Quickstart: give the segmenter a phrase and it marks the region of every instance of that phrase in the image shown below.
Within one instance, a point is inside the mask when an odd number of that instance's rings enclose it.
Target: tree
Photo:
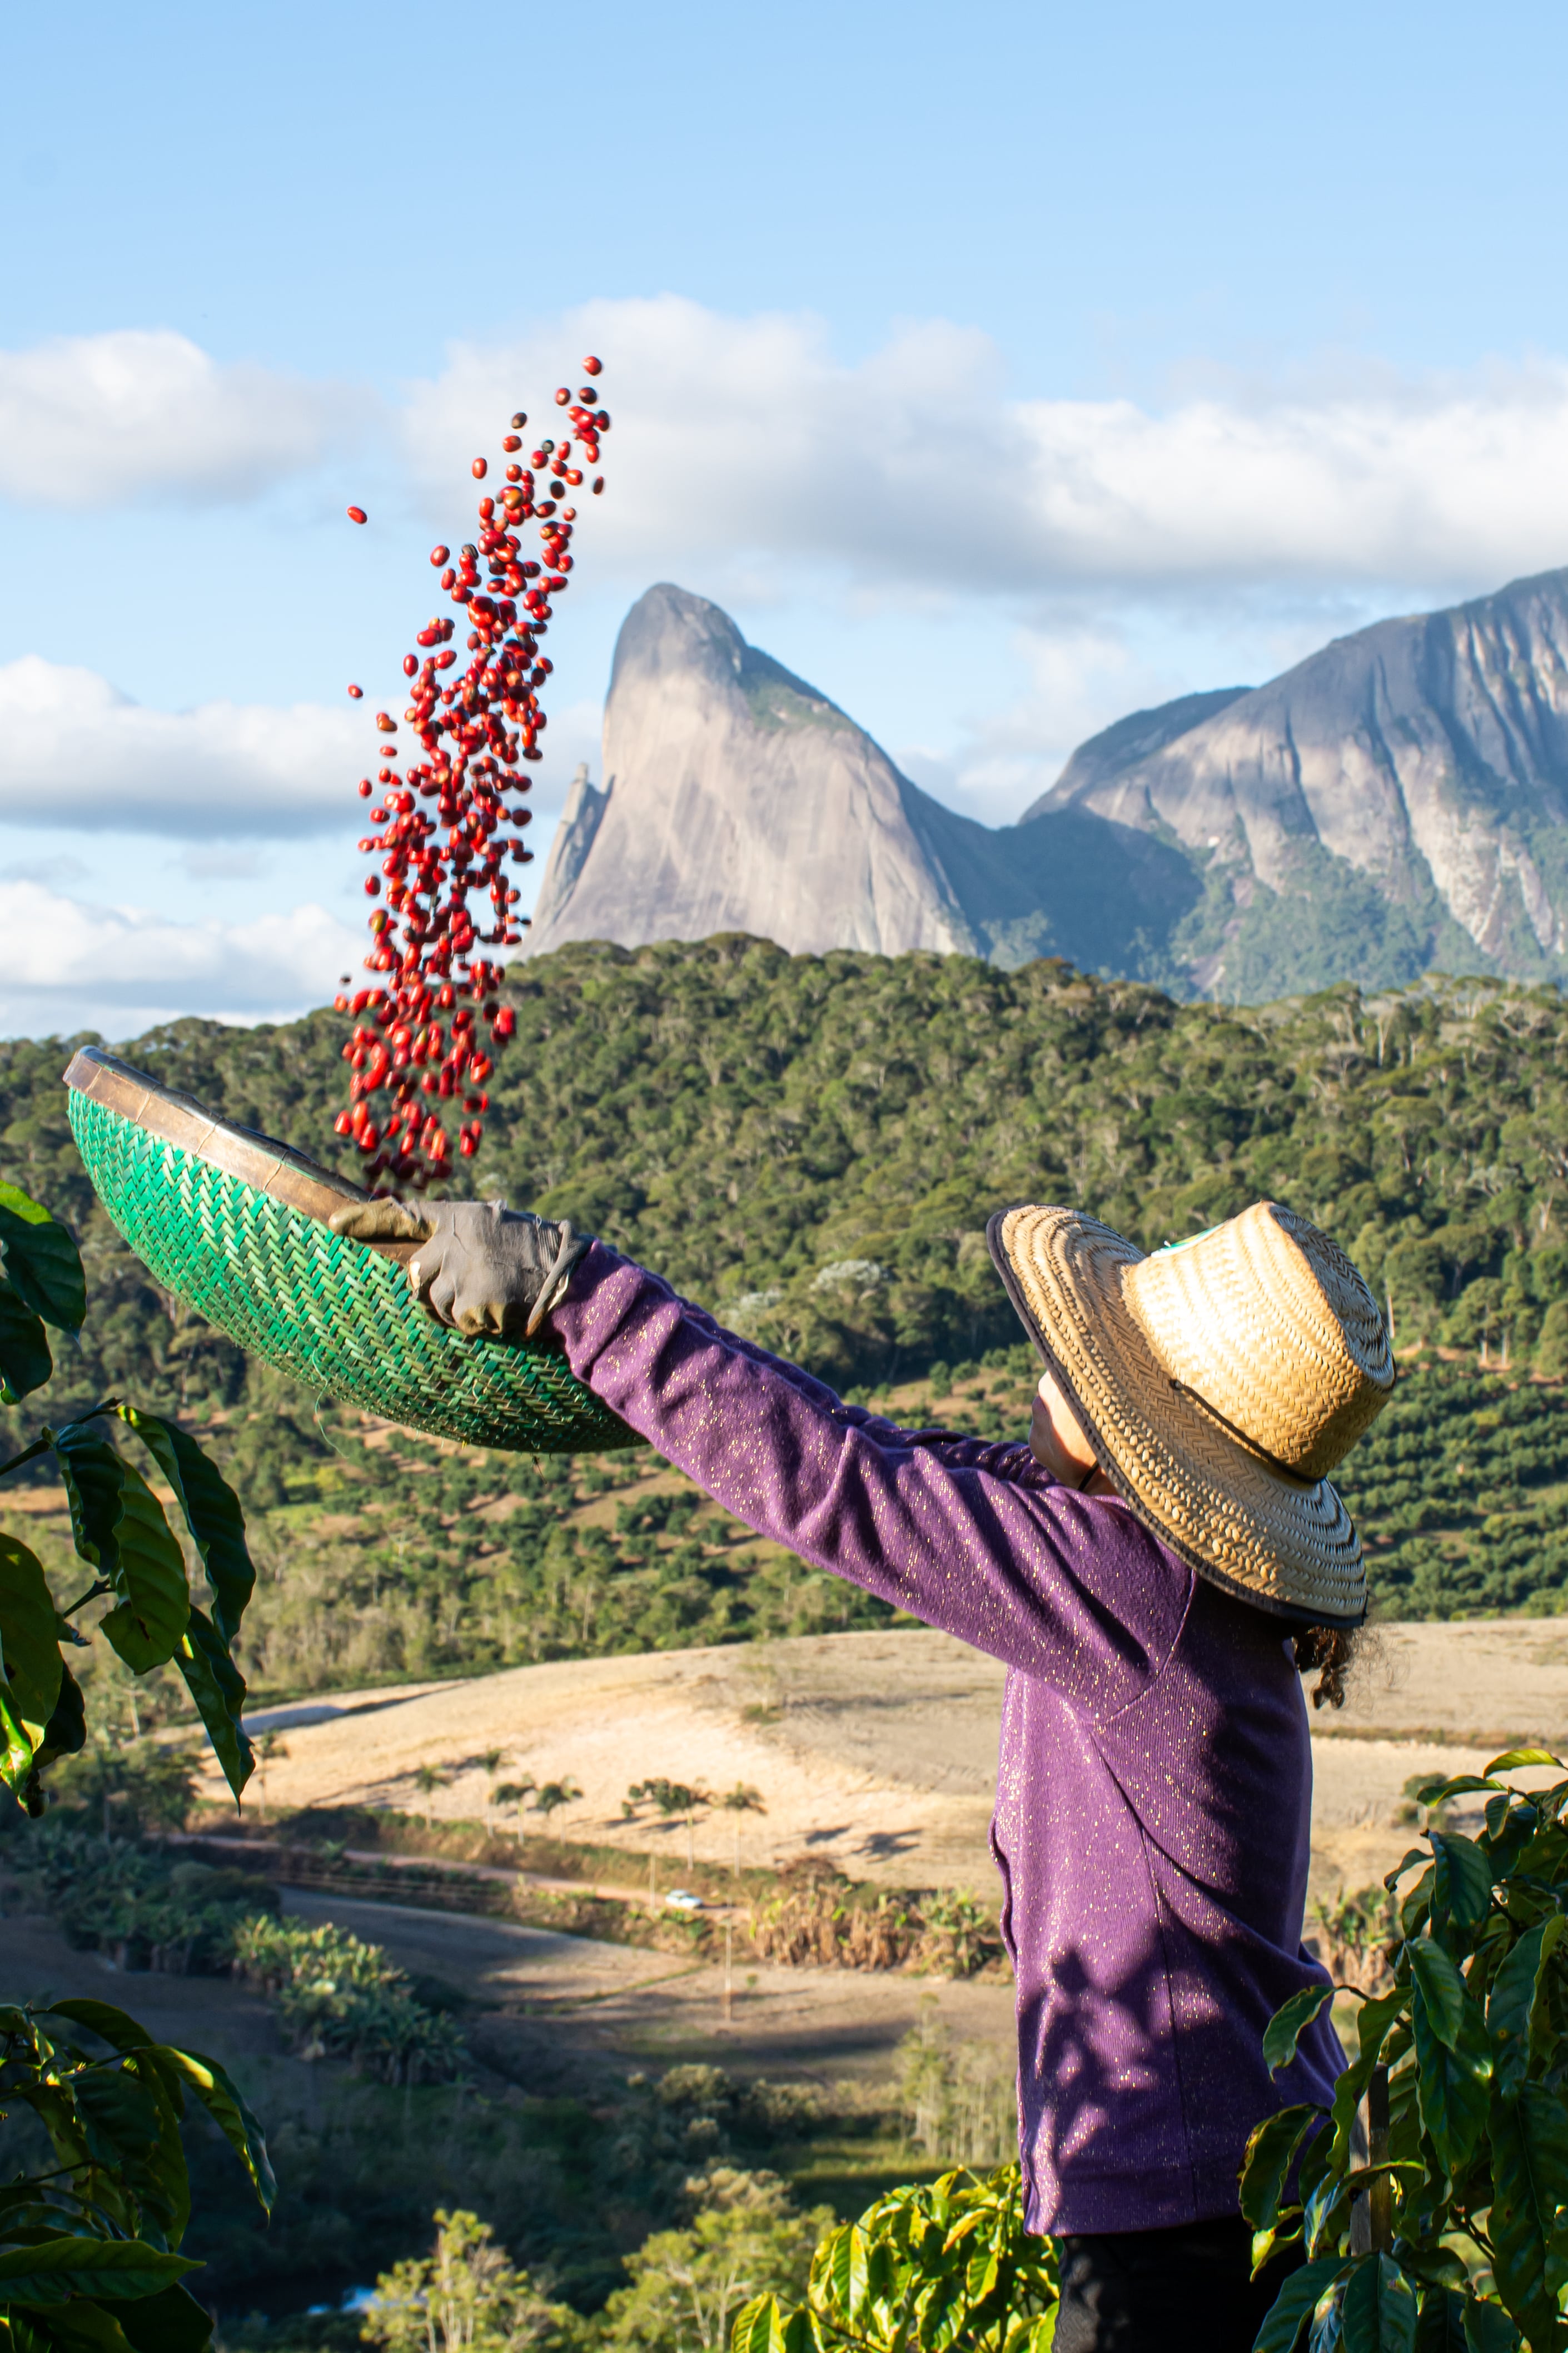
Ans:
[[[531,1776],[525,1776],[521,1781],[502,1783],[494,1788],[491,1799],[497,1807],[515,1809],[518,1816],[518,1837],[522,1836],[521,1815],[524,1799],[537,1788],[537,1784]]]
[[[1469,2347],[1477,2353],[1557,2353],[1568,2333],[1560,2311],[1568,2258],[1560,2216],[1568,2192],[1568,1777],[1532,1791],[1504,1777],[1531,1767],[1568,1776],[1568,1765],[1542,1748],[1519,1748],[1494,1758],[1482,1775],[1428,1780],[1419,1792],[1428,1810],[1425,1840],[1384,1883],[1393,1891],[1417,1864],[1425,1867],[1400,1905],[1389,1990],[1374,1996],[1359,1992],[1358,2055],[1340,2077],[1332,2105],[1287,2105],[1255,2129],[1243,2169],[1241,2199],[1260,2264],[1276,2247],[1304,2243],[1305,2260],[1285,2283],[1259,2343],[1289,2353],[1310,2317],[1315,2343]],[[1279,2011],[1265,2034],[1264,2053],[1276,2073],[1291,2063],[1301,2031],[1333,1997],[1334,1988],[1306,1988]],[[1438,1825],[1450,1799],[1485,1794],[1484,1831],[1475,1839]],[[1352,2132],[1363,2098],[1370,2129],[1367,2162],[1359,2163]],[[1364,2199],[1370,2247],[1352,2236],[1352,2212]],[[1487,2269],[1466,2266],[1465,2246],[1478,2249]]]
[[[559,1807],[580,1800],[583,1795],[581,1788],[570,1776],[561,1779],[549,1781],[537,1788],[534,1798],[534,1810],[543,1814],[547,1820]]]
[[[700,1785],[685,1785],[659,1777],[631,1785],[627,1797],[633,1806],[651,1800],[665,1821],[683,1816],[686,1821],[689,1871],[694,1864],[693,1836],[694,1813],[697,1808],[712,1802],[710,1794]]]
[[[900,2187],[876,2201],[857,2221],[828,2232],[813,2256],[805,2300],[786,2313],[777,2290],[760,2293],[738,2314],[732,2332],[733,2353],[913,2353],[916,2346],[963,2348],[963,2353],[1048,2353],[1058,2303],[1054,2242],[1025,2233],[1020,2169],[1016,2162],[983,2179],[954,2170],[932,2184]]]
[[[506,1757],[506,1752],[499,1746],[491,1746],[479,1754],[478,1760],[487,1778],[486,1820],[489,1828],[495,1799],[494,1778]]]
[[[43,1776],[52,1762],[84,1749],[87,1733],[83,1695],[59,1648],[87,1641],[73,1621],[100,1600],[110,1603],[95,1628],[135,1677],[173,1662],[181,1674],[236,1798],[247,1784],[255,1760],[241,1722],[246,1686],[231,1653],[255,1581],[238,1499],[195,1440],[172,1422],[111,1397],[39,1437],[0,1467],[1,1477],[51,1454],[66,1486],[75,1552],[93,1571],[92,1580],[63,1610],[58,1609],[38,1558],[17,1537],[0,1532],[0,1775],[31,1815],[45,1807]],[[17,1187],[0,1183],[0,1403],[12,1407],[50,1381],[54,1367],[46,1326],[74,1335],[86,1318],[86,1287],[79,1251],[66,1228]],[[113,1417],[135,1433],[174,1495],[206,1574],[211,1611],[193,1599],[184,1554],[153,1487],[98,1427]]]
[[[262,1821],[266,1820],[267,1799],[267,1767],[273,1757],[288,1756],[287,1746],[279,1731],[269,1728],[255,1737],[253,1746],[258,1767],[260,1805],[258,1809]]]
[[[740,1870],[740,1822],[742,1815],[747,1812],[765,1813],[767,1810],[760,1793],[753,1786],[737,1782],[731,1789],[723,1795],[720,1802],[732,1816],[733,1846],[732,1874],[738,1880]]]
[[[546,2353],[572,2342],[578,2331],[571,2309],[547,2302],[494,2242],[490,2227],[468,2211],[436,2211],[437,2241],[430,2257],[403,2260],[377,2278],[376,2294],[363,2327],[362,2341],[392,2353],[523,2353],[526,2348]]]
[[[719,2353],[728,2346],[734,2319],[749,2300],[761,2296],[798,2295],[805,2284],[816,2242],[834,2219],[826,2207],[804,2214],[795,2208],[786,2184],[771,2173],[716,2168],[689,2185],[701,2202],[689,2228],[654,2232],[625,2263],[632,2284],[613,2294],[606,2306],[605,2333],[609,2345],[645,2348],[651,2353]]]
[[[416,1788],[426,1800],[426,1819],[427,1826],[434,1827],[435,1814],[432,1801],[435,1791],[444,1784],[446,1774],[444,1769],[426,1762],[416,1767],[412,1777]]]

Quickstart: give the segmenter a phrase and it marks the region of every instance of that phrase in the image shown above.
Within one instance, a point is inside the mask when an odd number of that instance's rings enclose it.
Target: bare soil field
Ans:
[[[938,1633],[902,1630],[542,1665],[457,1682],[338,1694],[258,1715],[252,1725],[276,1730],[281,1745],[268,1763],[266,1800],[278,1807],[359,1802],[457,1820],[482,1819],[494,1781],[574,1778],[584,1797],[550,1818],[551,1833],[657,1856],[661,1887],[677,1884],[687,1852],[684,1825],[622,1818],[628,1785],[658,1775],[721,1794],[742,1782],[761,1791],[765,1814],[706,1811],[694,1828],[695,1854],[717,1864],[731,1859],[737,1820],[743,1862],[773,1865],[806,1852],[830,1858],[855,1879],[989,1890],[994,1877],[986,1846],[1003,1672],[994,1662]],[[1473,1770],[1515,1740],[1568,1740],[1568,1639],[1552,1620],[1389,1626],[1370,1640],[1344,1711],[1315,1716],[1314,1895],[1367,1884],[1397,1861],[1411,1840],[1405,1783],[1419,1772]],[[427,1765],[441,1772],[440,1787],[422,1793],[416,1776]],[[493,1776],[480,1760],[491,1749],[504,1757]]]

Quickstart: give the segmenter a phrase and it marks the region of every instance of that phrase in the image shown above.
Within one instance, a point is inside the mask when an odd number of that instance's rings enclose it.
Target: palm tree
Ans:
[[[542,1812],[547,1819],[561,1806],[580,1800],[583,1795],[581,1788],[570,1776],[561,1779],[548,1782],[536,1788],[533,1810]]]
[[[493,1746],[479,1754],[478,1761],[489,1780],[493,1783],[494,1777],[505,1758],[506,1751]],[[488,1830],[491,1825],[491,1814],[495,1794],[492,1787],[486,1794],[486,1825]]]
[[[766,1813],[766,1808],[760,1792],[752,1786],[737,1782],[733,1788],[723,1795],[720,1802],[732,1816],[733,1843],[733,1876],[738,1879],[740,1871],[739,1828],[741,1816],[747,1812]]]
[[[526,1776],[521,1782],[501,1784],[491,1790],[491,1800],[498,1807],[516,1809],[518,1817],[517,1834],[521,1841],[522,1834],[521,1822],[521,1811],[524,1799],[538,1787],[531,1776]]]
[[[426,1816],[427,1826],[434,1827],[434,1810],[430,1802],[436,1789],[442,1785],[446,1777],[443,1768],[426,1763],[416,1768],[413,1777],[416,1786],[426,1800]]]
[[[647,1799],[654,1803],[661,1816],[667,1820],[683,1815],[686,1820],[689,1872],[694,1867],[693,1822],[696,1808],[712,1803],[711,1794],[700,1785],[688,1786],[659,1777],[631,1786],[627,1796],[634,1803]]]

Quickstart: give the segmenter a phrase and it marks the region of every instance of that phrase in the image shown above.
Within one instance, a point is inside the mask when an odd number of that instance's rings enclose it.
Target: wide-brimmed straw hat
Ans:
[[[1337,1245],[1308,1220],[1277,1203],[1260,1202],[1207,1232],[1147,1254],[1096,1219],[1062,1207],[1020,1206],[997,1213],[987,1226],[991,1253],[1030,1338],[1069,1397],[1103,1473],[1142,1519],[1199,1575],[1257,1605],[1299,1622],[1354,1626],[1365,1617],[1366,1578],[1360,1537],[1328,1476],[1380,1411],[1394,1388],[1394,1369],[1384,1320],[1367,1285]]]

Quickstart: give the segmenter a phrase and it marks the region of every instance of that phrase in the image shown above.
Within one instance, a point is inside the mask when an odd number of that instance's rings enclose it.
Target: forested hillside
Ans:
[[[988,1212],[1020,1198],[1076,1201],[1149,1245],[1203,1228],[1260,1195],[1283,1198],[1329,1228],[1388,1303],[1403,1368],[1402,1391],[1344,1482],[1364,1525],[1384,1605],[1418,1612],[1568,1602],[1568,1022],[1557,993],[1465,979],[1363,1000],[1352,987],[1261,1010],[1178,1005],[1147,987],[1085,979],[1053,961],[1007,972],[963,957],[787,956],[765,943],[729,936],[693,946],[569,947],[521,965],[510,986],[519,1029],[495,1076],[484,1155],[455,1179],[574,1219],[654,1266],[727,1321],[839,1381],[928,1403],[962,1366],[966,1412],[990,1354],[991,1415],[1021,1429],[1026,1363],[983,1242]],[[739,1532],[698,1525],[668,1495],[654,1510],[593,1503],[591,1465],[541,1482],[528,1525],[460,1524],[505,1482],[476,1462],[440,1508],[428,1479],[393,1556],[375,1542],[374,1593],[435,1578],[420,1623],[446,1633],[381,1655],[378,1672],[838,1623],[849,1596],[804,1602],[801,1577],[776,1556],[725,1554]],[[36,1404],[58,1420],[65,1399],[116,1388],[212,1420],[298,1556],[301,1508],[338,1514],[333,1546],[376,1537],[372,1496],[396,1521],[402,1472],[331,1453],[305,1399],[167,1302],[117,1241],[73,1155],[59,1083],[68,1041],[0,1044],[0,1168],[71,1220],[86,1251],[92,1303],[82,1347]],[[342,1021],[329,1015],[254,1031],[184,1020],[122,1050],[216,1110],[350,1167],[330,1122],[343,1095]],[[482,1613],[462,1598],[506,1553],[511,1567]],[[275,1663],[284,1677],[304,1675],[311,1641],[300,1625]],[[613,1479],[643,1486],[654,1466],[629,1457]],[[578,1589],[585,1546],[602,1604]]]

